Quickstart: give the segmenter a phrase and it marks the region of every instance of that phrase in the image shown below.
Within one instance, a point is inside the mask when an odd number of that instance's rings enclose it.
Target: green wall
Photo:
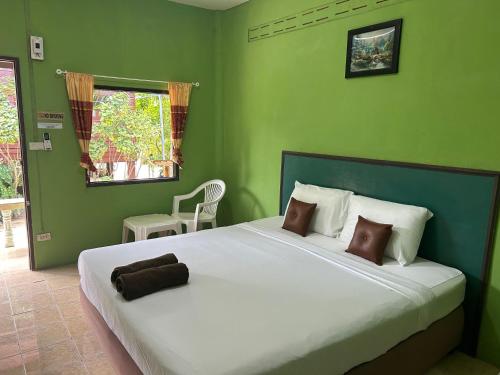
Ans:
[[[215,66],[214,47],[215,40],[214,13],[206,10],[175,4],[164,0],[89,0],[83,1],[39,0],[0,0],[0,9],[4,10],[0,16],[0,55],[20,57],[27,141],[39,141],[42,132],[36,128],[32,110],[64,112],[66,119],[63,130],[50,130],[54,150],[50,152],[29,151],[29,174],[34,234],[51,231],[52,241],[35,243],[36,267],[41,268],[74,262],[82,250],[121,242],[121,221],[126,217],[159,211],[170,212],[173,195],[189,191],[203,181],[213,177],[215,154],[214,107],[215,103],[213,95]],[[178,182],[107,187],[87,188],[84,181],[84,172],[79,166],[79,149],[71,122],[64,80],[54,74],[57,68],[106,75],[185,81],[200,81],[202,86],[193,92],[190,117],[184,145],[185,165]],[[42,62],[30,62],[27,57],[27,38],[30,34],[44,36],[46,60]]]
[[[253,43],[247,43],[247,27],[327,2],[323,0],[255,0],[225,12],[212,12],[171,3],[166,0],[91,0],[83,2],[56,0],[0,0],[0,9],[9,10],[0,14],[0,55],[20,56],[27,141],[38,141],[41,133],[34,125],[34,111],[64,111],[67,119],[64,130],[51,131],[54,149],[51,153],[29,152],[29,161],[34,233],[52,232],[53,241],[35,244],[36,262],[39,268],[74,262],[81,250],[120,242],[121,219],[131,215],[170,210],[172,195],[189,190],[203,180],[219,176],[227,179],[229,190],[221,208],[223,221],[227,224],[278,214],[280,156],[282,149],[499,170],[500,74],[498,70],[500,27],[496,15],[500,13],[500,3],[496,0],[412,0],[376,11]],[[78,167],[79,149],[71,126],[64,82],[53,73],[59,67],[75,71],[156,79],[199,80],[203,87],[195,90],[185,144],[186,164],[180,182],[98,188],[85,188],[83,171]],[[399,75],[344,80],[346,33],[350,29],[400,17],[404,18],[400,71]],[[480,345],[480,356],[500,366],[500,243],[496,243]],[[27,37],[30,33],[45,37],[46,61],[31,63],[27,57]]]
[[[219,15],[222,52],[221,66],[222,98],[223,148],[218,154],[221,175],[229,182],[229,191],[223,206],[225,221],[231,223],[277,214],[279,203],[280,156],[283,149],[310,152],[500,170],[500,107],[498,103],[500,96],[499,49],[495,46],[500,38],[500,3],[496,0],[413,0],[361,15],[251,43],[247,42],[247,28],[324,3],[325,0],[254,0]],[[398,75],[346,80],[344,76],[347,30],[402,17],[404,18],[400,70]],[[500,365],[500,243],[497,242],[481,338],[480,352],[482,357]]]

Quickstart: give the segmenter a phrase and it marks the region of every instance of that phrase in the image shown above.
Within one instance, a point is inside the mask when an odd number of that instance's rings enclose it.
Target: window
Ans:
[[[170,159],[171,140],[170,113],[170,103],[168,92],[164,91],[128,89],[122,89],[100,86],[96,86],[94,92],[94,106],[92,139],[90,145],[90,155],[98,171],[94,174],[87,174],[88,185],[102,185],[160,181],[177,179],[178,169]]]

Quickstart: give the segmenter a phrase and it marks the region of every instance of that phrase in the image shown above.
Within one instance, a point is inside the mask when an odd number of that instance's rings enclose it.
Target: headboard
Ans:
[[[427,224],[419,252],[419,256],[461,270],[467,277],[466,297],[464,302],[465,324],[462,350],[474,356],[476,352],[484,297],[493,243],[493,236],[496,223],[499,179],[499,173],[484,171],[415,164],[284,151],[282,157],[280,200],[280,214],[283,215],[296,181],[308,184],[350,190],[357,194],[379,199],[426,207],[436,215]]]

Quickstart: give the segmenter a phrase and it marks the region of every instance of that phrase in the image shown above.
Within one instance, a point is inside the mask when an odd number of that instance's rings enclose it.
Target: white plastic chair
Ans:
[[[172,218],[176,219],[181,223],[185,225],[188,233],[195,232],[201,227],[203,223],[210,223],[213,229],[217,227],[216,218],[217,210],[219,202],[222,200],[226,190],[226,186],[223,180],[213,180],[205,183],[198,187],[190,194],[179,196],[175,196],[173,200],[173,207]],[[203,190],[205,190],[204,203],[197,203],[195,213],[179,212],[180,201],[191,199]]]

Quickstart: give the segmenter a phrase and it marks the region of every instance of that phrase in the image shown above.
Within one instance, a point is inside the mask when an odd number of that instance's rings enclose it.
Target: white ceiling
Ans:
[[[250,0],[171,0],[171,1],[188,5],[190,5],[207,9],[218,10],[225,10],[249,1]]]

